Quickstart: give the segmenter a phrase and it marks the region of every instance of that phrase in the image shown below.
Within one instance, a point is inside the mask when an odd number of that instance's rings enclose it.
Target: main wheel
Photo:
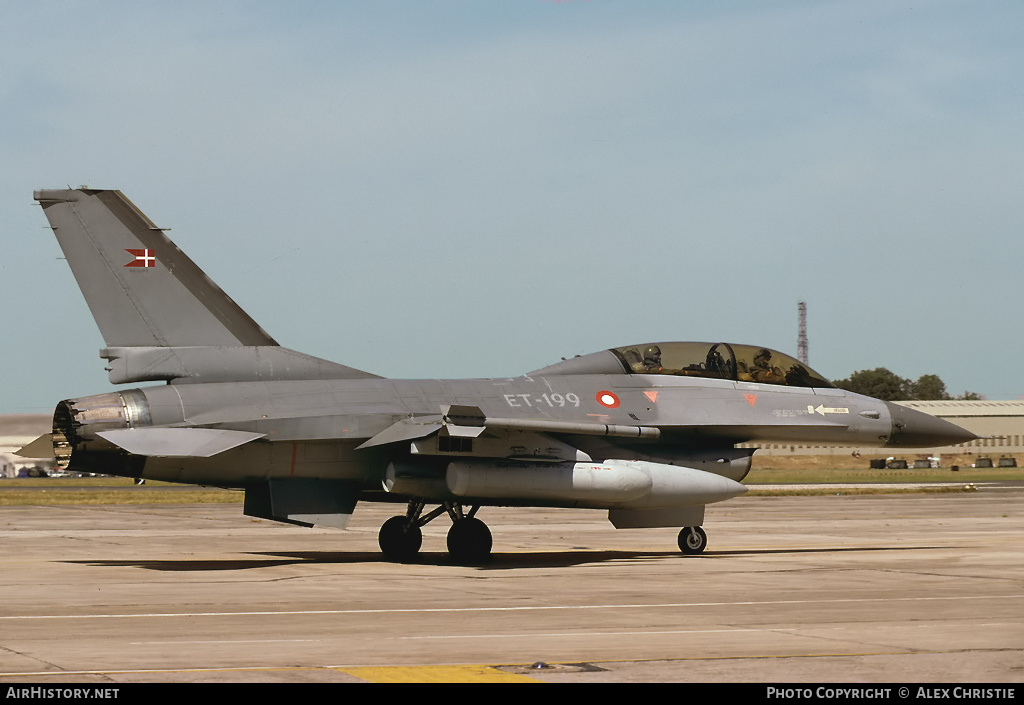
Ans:
[[[486,524],[477,518],[463,518],[455,521],[447,534],[447,544],[450,555],[459,563],[468,564],[480,563],[486,561],[490,554],[492,546],[492,536]]]
[[[678,538],[678,544],[682,553],[689,555],[695,555],[703,553],[707,545],[707,536],[704,530],[699,527],[684,527],[680,532]]]
[[[418,553],[422,544],[422,533],[420,527],[414,525],[410,526],[405,516],[394,516],[386,521],[382,526],[379,533],[379,545],[384,555],[388,560],[398,562],[408,561]]]

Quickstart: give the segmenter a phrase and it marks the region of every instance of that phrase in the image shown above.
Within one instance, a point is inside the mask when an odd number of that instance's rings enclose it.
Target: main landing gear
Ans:
[[[484,562],[489,558],[492,546],[492,536],[486,524],[474,516],[480,507],[473,506],[468,514],[464,514],[462,505],[448,501],[426,514],[422,514],[425,502],[421,500],[410,500],[406,515],[392,517],[383,524],[379,533],[379,545],[385,557],[390,561],[403,562],[411,560],[419,552],[422,542],[421,527],[446,511],[453,522],[447,536],[447,545],[449,553],[456,562],[463,564],[475,564]]]

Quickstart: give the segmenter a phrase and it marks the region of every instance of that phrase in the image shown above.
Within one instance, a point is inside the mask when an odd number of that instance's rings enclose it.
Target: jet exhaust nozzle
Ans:
[[[137,425],[147,425],[151,423],[148,403],[140,390],[127,390],[59,402],[53,416],[52,438],[55,464],[58,469],[83,472],[138,477],[146,458],[129,455],[102,439],[97,433],[103,431],[133,428]]]

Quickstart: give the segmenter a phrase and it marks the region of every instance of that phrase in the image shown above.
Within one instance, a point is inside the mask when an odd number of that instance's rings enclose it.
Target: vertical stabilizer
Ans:
[[[41,204],[108,347],[243,346],[277,346],[276,342],[120,192],[115,190],[37,190],[33,196]]]

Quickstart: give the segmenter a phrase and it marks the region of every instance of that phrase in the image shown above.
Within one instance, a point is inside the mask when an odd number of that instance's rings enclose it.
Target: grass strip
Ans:
[[[243,492],[215,488],[163,483],[149,483],[137,486],[128,478],[39,478],[22,480],[5,480],[0,483],[0,506],[92,505],[171,504],[242,503]]]

